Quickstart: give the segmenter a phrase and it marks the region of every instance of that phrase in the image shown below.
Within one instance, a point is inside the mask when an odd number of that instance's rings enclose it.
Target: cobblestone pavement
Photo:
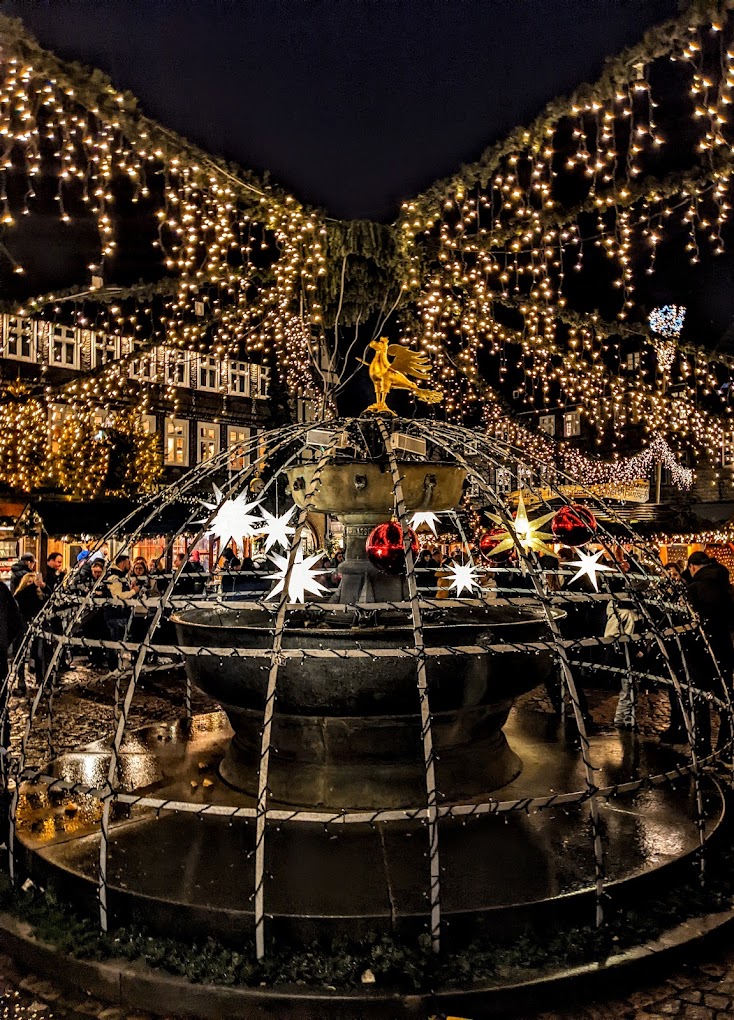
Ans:
[[[715,1020],[720,1017],[734,1017],[734,929],[691,953],[686,963],[655,970],[648,983],[639,983],[622,996],[591,1003],[581,1003],[551,1012],[517,1014],[516,1020],[649,1020],[677,1017],[687,1020]],[[112,733],[115,681],[81,665],[65,673],[53,702],[54,726],[49,730],[43,723],[29,743],[29,760],[46,758],[50,742],[57,754]],[[129,1012],[89,998],[82,989],[72,997],[56,988],[52,983],[20,972],[10,959],[0,955],[0,1020],[148,1020],[148,1015]],[[136,697],[130,717],[131,728],[147,723],[171,721],[181,716],[183,701],[183,678],[181,673],[151,675]],[[668,697],[651,691],[640,696],[638,720],[642,734],[649,737],[664,728],[668,721]],[[612,690],[589,690],[589,703],[595,722],[604,727],[611,726],[617,695]],[[29,700],[15,697],[12,707],[16,742],[22,734]],[[542,712],[550,711],[550,704],[542,691],[535,691],[523,699],[525,708]],[[194,712],[211,710],[211,704],[202,698],[194,703]],[[346,1015],[342,1020],[360,1020]]]

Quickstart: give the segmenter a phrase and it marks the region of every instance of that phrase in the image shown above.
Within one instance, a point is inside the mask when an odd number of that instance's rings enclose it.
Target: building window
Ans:
[[[158,433],[157,418],[155,414],[143,414],[141,418],[143,429],[147,435],[154,435]]]
[[[556,426],[556,416],[554,415],[541,415],[539,418],[539,429],[550,436],[555,436]]]
[[[166,349],[164,352],[164,379],[166,384],[170,386],[183,387],[190,387],[190,359],[187,352],[178,350]]]
[[[100,367],[112,361],[118,360],[120,357],[121,342],[119,337],[97,332],[92,333],[91,350],[92,368]]]
[[[244,427],[230,427],[227,428],[227,447],[230,451],[229,462],[230,469],[234,471],[238,471],[250,465],[251,458],[249,449],[245,449],[237,448],[243,446],[247,447],[251,437],[251,429]]]
[[[201,355],[199,358],[198,368],[197,387],[202,390],[219,391],[220,387],[220,364],[214,357]]]
[[[721,466],[728,467],[732,466],[734,463],[734,434],[730,434],[724,437],[721,449]]]
[[[247,362],[232,360],[229,363],[229,391],[231,393],[243,396],[250,396],[250,364]]]
[[[79,333],[75,328],[57,324],[48,324],[47,328],[48,344],[48,360],[50,365],[71,369],[80,369],[80,350],[81,346]]]
[[[250,395],[254,398],[266,398],[269,394],[270,371],[269,367],[254,364],[250,366]]]
[[[638,351],[627,352],[625,359],[625,364],[628,371],[632,371],[638,369],[640,366],[640,352]]]
[[[518,463],[517,468],[517,485],[518,489],[527,488],[532,488],[534,481],[534,473],[532,469]]]
[[[564,414],[564,438],[579,436],[581,432],[581,415],[579,411],[572,411]]]
[[[189,460],[189,421],[180,419],[167,417],[165,421],[165,464],[172,465],[188,466]]]
[[[129,364],[129,378],[144,381],[154,381],[155,377],[155,351],[150,351],[145,354],[131,360]],[[131,354],[143,346],[143,341],[132,341]]]
[[[478,501],[482,498],[483,494],[480,481],[477,477],[471,477],[469,481],[469,486],[468,493],[469,499],[473,502]]]
[[[30,318],[12,315],[4,315],[4,357],[21,361],[36,362],[36,326],[34,321]]]
[[[498,494],[508,494],[512,489],[512,474],[510,470],[506,468],[497,468],[495,475],[495,488]]]
[[[202,463],[214,457],[219,451],[219,425],[201,421],[198,425],[197,454],[197,463]]]

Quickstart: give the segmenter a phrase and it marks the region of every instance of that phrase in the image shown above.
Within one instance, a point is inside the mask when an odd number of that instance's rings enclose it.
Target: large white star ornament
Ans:
[[[265,550],[266,554],[274,545],[279,545],[287,551],[290,545],[288,536],[295,534],[295,527],[288,525],[289,521],[296,509],[295,504],[287,512],[280,516],[273,516],[264,506],[261,511],[265,523],[259,534],[266,537]]]
[[[438,519],[438,515],[433,512],[415,512],[412,517],[409,523],[411,528],[416,531],[418,527],[424,524],[429,527],[435,536],[437,535],[436,526]]]
[[[329,591],[315,579],[315,575],[322,574],[327,571],[313,569],[315,563],[323,557],[323,553],[317,553],[304,559],[302,547],[298,546],[289,579],[288,592],[289,601],[295,603],[305,603],[305,593],[318,595]],[[270,557],[278,569],[276,573],[266,576],[271,579],[277,579],[278,583],[265,598],[270,599],[283,591],[289,558],[272,553]]]
[[[570,562],[568,566],[579,567],[578,571],[571,580],[570,584],[585,576],[589,578],[594,587],[595,591],[598,591],[597,573],[602,572],[611,572],[614,568],[598,562],[599,558],[603,555],[603,549],[594,554],[587,554],[578,549],[579,560]]]
[[[531,521],[528,518],[522,494],[520,492],[516,514],[513,524],[513,528],[517,541],[525,552],[533,550],[541,554],[556,556],[555,552],[545,544],[544,540],[553,539],[553,534],[541,530],[542,526],[555,516],[555,510]],[[493,556],[516,548],[512,533],[501,517],[491,514],[486,514],[492,521],[504,528],[506,537],[501,538],[500,542],[488,555]]]
[[[217,511],[209,525],[206,534],[219,539],[223,546],[231,540],[252,537],[256,534],[256,525],[261,524],[261,518],[251,512],[262,503],[261,499],[248,504],[246,493],[241,493],[235,497],[225,497],[219,488],[213,485],[215,503],[202,500],[203,505],[209,510]]]
[[[456,596],[459,597],[465,589],[471,595],[476,587],[481,592],[481,584],[479,578],[480,574],[479,569],[472,561],[462,565],[453,560],[451,566],[446,568],[448,576],[452,579],[448,590],[456,588]]]

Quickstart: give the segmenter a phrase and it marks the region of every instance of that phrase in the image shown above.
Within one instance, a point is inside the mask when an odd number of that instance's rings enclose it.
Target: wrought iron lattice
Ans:
[[[263,590],[229,593],[216,586],[216,572],[197,574],[204,591],[184,591],[186,561],[160,578],[159,596],[142,600],[148,615],[142,639],[108,640],[83,634],[85,614],[109,603],[102,579],[81,586],[79,569],[70,572],[28,630],[4,685],[2,725],[9,715],[9,696],[35,640],[53,649],[28,710],[20,740],[1,749],[13,792],[10,807],[10,870],[15,880],[19,873],[17,818],[21,788],[34,783],[101,802],[98,874],[99,919],[102,930],[110,928],[108,854],[114,804],[161,813],[254,821],[253,931],[257,958],[266,954],[268,825],[321,825],[338,832],[351,825],[389,826],[413,821],[426,827],[428,852],[425,884],[431,945],[438,952],[443,929],[439,830],[441,821],[542,812],[563,805],[584,805],[589,815],[597,924],[602,924],[608,882],[599,804],[612,798],[690,778],[693,786],[702,873],[706,835],[702,777],[733,753],[730,692],[695,613],[650,548],[606,506],[607,526],[599,521],[592,541],[608,554],[608,571],[599,575],[600,591],[580,592],[568,586],[574,569],[541,561],[516,529],[511,500],[494,486],[492,478],[513,463],[524,461],[523,492],[545,514],[552,492],[553,507],[572,505],[562,488],[570,480],[557,471],[553,484],[535,484],[532,473],[544,467],[507,443],[451,425],[434,422],[356,418],[318,423],[331,439],[318,451],[308,445],[310,425],[281,428],[242,443],[234,452],[247,466],[227,476],[232,449],[219,454],[143,505],[98,543],[117,542],[129,548],[172,500],[191,499],[189,518],[167,540],[166,553],[186,534],[191,548],[208,533],[219,507],[204,509],[210,483],[218,483],[223,500],[243,496],[256,476],[263,481],[257,499],[274,497],[288,472],[305,465],[312,474],[304,490],[283,573],[282,595],[273,602]],[[422,805],[288,805],[273,799],[269,775],[283,669],[321,663],[349,670],[361,662],[377,670],[399,660],[415,665],[415,715],[419,725],[425,800]],[[452,665],[471,657],[483,663],[516,655],[553,656],[577,728],[584,781],[581,789],[506,799],[490,790],[471,798],[446,797],[438,771],[429,665],[451,673]],[[262,674],[262,717],[254,804],[203,804],[126,789],[120,778],[121,755],[140,678],[150,670],[187,664],[183,692],[183,723],[192,725],[191,663],[209,660],[257,668]],[[320,510],[319,496],[325,471],[353,465],[376,465],[389,480],[390,504],[384,510],[402,525],[405,563],[402,596],[340,602],[337,596],[291,601],[290,582],[310,513]],[[415,466],[449,465],[458,468],[503,523],[514,547],[515,562],[498,564],[490,557],[476,560],[483,589],[464,598],[426,589],[411,550],[406,474]],[[640,683],[672,691],[684,721],[690,750],[671,768],[600,785],[578,689],[582,671],[606,671],[627,683],[633,706]],[[111,754],[103,784],[73,781],[55,774],[47,761],[29,764],[29,739],[42,722],[47,726],[48,759],[54,758],[54,697],[63,653],[82,654],[95,649],[119,653],[112,734],[104,734]],[[479,641],[425,641],[425,625],[447,613],[482,612],[496,606],[518,615],[535,610],[545,623],[545,634],[524,640],[505,638],[489,623]],[[268,642],[237,646],[222,627],[222,642],[197,644],[159,638],[163,624],[188,612],[208,613],[213,609],[240,614],[241,620],[267,621]],[[562,624],[564,610],[586,604],[619,613],[621,603],[632,605],[641,625],[633,634],[566,636]],[[293,646],[286,641],[290,622],[300,613],[325,614],[351,632],[351,644]],[[399,619],[410,639],[383,647],[365,641],[360,625],[367,615],[374,621]],[[698,735],[703,711],[720,713],[722,738],[715,752],[703,747]],[[466,555],[470,556],[463,511],[456,506],[443,511]],[[395,431],[426,441],[426,457],[401,452],[392,441]],[[599,652],[610,647],[621,654],[624,665],[600,661]],[[629,569],[623,571],[614,553],[623,543]],[[583,502],[593,510],[600,500],[589,491]],[[262,585],[262,572],[241,573]],[[171,660],[162,667],[154,664],[162,656]]]

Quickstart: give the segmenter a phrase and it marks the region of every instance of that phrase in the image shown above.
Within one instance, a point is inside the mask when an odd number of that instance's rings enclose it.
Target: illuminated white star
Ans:
[[[555,516],[555,510],[531,521],[528,518],[522,493],[519,493],[518,506],[513,524],[513,528],[517,541],[525,552],[533,550],[540,554],[556,556],[552,548],[546,545],[544,540],[553,538],[552,534],[541,530],[542,526]],[[501,517],[487,513],[486,516],[503,528],[506,537],[501,537],[499,543],[488,555],[493,556],[514,549],[515,543],[512,533]]]
[[[471,595],[475,587],[481,591],[481,584],[479,578],[480,574],[479,569],[472,561],[462,565],[453,560],[451,566],[446,568],[448,576],[452,579],[448,590],[455,588],[457,597],[466,589]]]
[[[295,527],[289,525],[288,522],[296,508],[295,504],[285,513],[278,517],[271,514],[264,506],[261,511],[265,524],[258,534],[266,536],[265,552],[269,551],[274,545],[278,545],[287,550],[290,544],[287,536],[295,534]]]
[[[217,511],[209,525],[206,534],[219,539],[224,546],[232,539],[238,540],[242,538],[253,537],[256,533],[255,526],[261,522],[261,518],[251,512],[260,505],[262,499],[248,504],[246,493],[241,493],[237,496],[225,498],[220,489],[214,484],[214,502],[201,501],[207,509]]]
[[[435,523],[438,521],[438,515],[429,511],[427,512],[415,512],[410,521],[410,526],[413,530],[417,530],[418,527],[424,524],[430,528],[434,535],[437,535]]]
[[[578,549],[579,560],[568,563],[570,566],[580,568],[569,584],[585,576],[590,579],[596,591],[598,591],[597,573],[613,571],[614,568],[598,562],[599,558],[603,555],[603,549],[594,554],[587,554]]]
[[[317,553],[304,559],[302,548],[299,544],[289,578],[288,593],[289,601],[305,603],[306,592],[315,595],[319,595],[329,590],[315,580],[315,575],[325,573],[327,570],[313,570],[314,564],[323,557],[323,553]],[[270,599],[283,591],[288,562],[288,558],[272,552],[270,558],[278,568],[277,572],[266,576],[271,579],[277,579],[278,582],[266,598]]]

